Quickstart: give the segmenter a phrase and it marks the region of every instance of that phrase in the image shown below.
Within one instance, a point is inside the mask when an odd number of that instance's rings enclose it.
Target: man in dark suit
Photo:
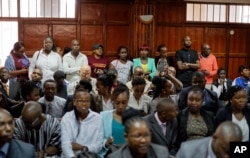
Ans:
[[[175,155],[177,150],[176,146],[177,130],[177,122],[176,117],[178,112],[178,108],[176,104],[172,99],[168,98],[164,98],[157,104],[156,108],[156,112],[150,115],[144,117],[150,128],[152,135],[152,143],[158,144],[161,145],[168,147],[169,151],[171,155]]]
[[[213,113],[215,116],[219,107],[220,107],[218,98],[216,93],[211,91],[211,90],[206,89],[205,86],[206,82],[204,73],[200,71],[196,71],[193,75],[192,80],[192,86],[187,87],[181,90],[183,91],[180,92],[178,104],[180,110],[181,110],[187,107],[187,97],[190,90],[195,87],[199,87],[199,88],[203,89],[203,94],[204,98],[203,99],[203,103],[202,108],[209,111],[213,112]]]
[[[9,112],[1,108],[0,109],[0,157],[17,158],[17,157],[30,158],[36,158],[35,151],[34,147],[30,144],[25,143],[21,141],[12,139],[13,134],[14,130],[14,122],[13,118]]]
[[[182,144],[176,155],[176,158],[200,158],[215,157],[219,158],[226,157],[230,157],[230,152],[229,150],[230,146],[230,142],[240,142],[242,139],[242,132],[239,126],[236,124],[230,121],[226,121],[219,125],[212,137],[208,137],[200,139],[195,140],[187,141],[183,143]]]

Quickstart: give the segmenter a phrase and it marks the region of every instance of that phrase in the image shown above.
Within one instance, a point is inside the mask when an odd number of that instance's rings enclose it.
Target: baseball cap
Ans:
[[[104,47],[100,44],[95,44],[92,46],[92,50],[100,49],[98,48],[101,47],[103,48]]]

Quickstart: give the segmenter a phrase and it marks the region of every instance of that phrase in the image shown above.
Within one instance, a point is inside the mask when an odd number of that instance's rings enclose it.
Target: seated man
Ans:
[[[207,157],[213,158],[218,157],[216,158],[230,157],[230,142],[240,142],[242,139],[242,132],[239,126],[236,124],[230,121],[226,121],[218,126],[215,132],[212,137],[210,137],[194,140],[188,141],[181,144],[181,146],[176,155],[176,158],[209,158]]]
[[[75,88],[78,84],[80,81],[81,80],[87,80],[91,83],[92,87],[92,91],[90,91],[94,94],[97,94],[96,88],[96,84],[97,80],[96,79],[91,77],[91,67],[88,65],[83,65],[80,69],[79,73],[80,75],[80,79],[76,81],[69,83],[68,87],[67,91],[68,89],[68,95],[72,95],[74,93],[75,89]]]
[[[5,67],[1,67],[0,70],[0,88],[2,92],[5,97],[9,97],[9,79],[10,77],[9,72]]]
[[[46,105],[46,114],[50,114],[52,116],[57,118],[61,118],[63,114],[63,110],[66,102],[66,99],[56,96],[57,85],[55,81],[50,79],[44,82],[44,97],[40,98],[38,102],[42,103]]]
[[[38,102],[30,101],[28,102],[27,102],[22,111],[21,117],[16,120],[15,122],[14,139],[16,139],[21,140],[34,145],[35,148],[38,156],[39,157],[43,156],[46,152],[47,155],[57,155],[60,150],[61,140],[61,129],[59,121],[51,116],[46,114],[42,113],[42,109]]]
[[[175,102],[171,99],[167,98],[163,98],[157,105],[156,108],[156,112],[147,116],[144,117],[144,118],[148,124],[151,130],[152,138],[151,142],[157,144],[162,145],[167,147],[171,155],[175,155],[177,150],[176,144],[177,134],[177,121],[176,117],[178,113],[178,107]]]
[[[198,87],[202,89],[203,91],[203,97],[204,95],[202,107],[203,108],[206,110],[213,112],[214,115],[216,115],[217,111],[220,106],[218,98],[216,93],[212,91],[205,88],[206,80],[205,82],[205,77],[204,73],[200,71],[197,71],[193,74],[192,79],[192,86],[185,87],[181,92],[180,91],[178,105],[180,110],[181,110],[187,107],[187,97],[190,90],[194,87]]]
[[[23,142],[19,140],[12,139],[14,131],[14,120],[10,113],[7,111],[1,108],[0,109],[0,157],[3,158],[15,158],[19,157],[26,158],[36,158],[35,151],[33,145],[26,143]]]
[[[43,75],[43,71],[42,73],[41,69],[37,68],[34,68],[32,73],[31,76],[31,80],[39,89],[39,94],[41,98],[44,94],[43,93],[42,82],[41,82]]]

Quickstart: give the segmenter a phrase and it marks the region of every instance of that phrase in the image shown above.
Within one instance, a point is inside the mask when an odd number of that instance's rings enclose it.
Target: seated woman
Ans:
[[[123,132],[124,131],[124,127],[122,124],[122,114],[128,106],[129,92],[128,88],[124,85],[118,85],[115,89],[112,94],[112,101],[115,108],[114,110],[104,111],[100,113],[102,118],[102,122],[104,129],[103,149],[102,150],[101,155],[104,156],[108,150],[111,145],[120,146],[120,145],[125,143],[125,140]]]
[[[125,134],[124,135],[127,141],[127,143],[126,143],[116,151],[108,156],[108,158],[147,158],[160,158],[164,157],[168,158],[169,157],[169,153],[167,148],[163,146],[158,145],[151,143],[151,134],[150,129],[148,125],[145,120],[144,120],[140,117],[136,116],[126,120],[124,126],[124,130]]]
[[[133,69],[137,66],[141,66],[143,69],[145,74],[145,78],[151,80],[156,74],[156,69],[155,62],[154,58],[150,58],[148,57],[149,53],[149,47],[147,45],[143,45],[143,46],[139,48],[140,53],[140,57],[138,58],[133,59]]]
[[[188,94],[187,103],[188,107],[184,109],[179,113],[177,117],[178,125],[178,137],[177,135],[178,146],[183,142],[189,140],[197,139],[212,135],[215,129],[214,118],[214,116],[212,112],[203,109],[202,106],[203,100],[203,96],[202,89],[195,87]]]
[[[217,126],[221,123],[225,121],[229,120],[239,125],[241,129],[243,134],[243,138],[242,141],[246,141],[249,140],[250,136],[249,128],[250,126],[250,111],[248,107],[247,106],[247,96],[246,92],[243,87],[237,86],[233,86],[228,89],[227,95],[229,102],[226,106],[222,108],[217,112],[215,120]]]
[[[101,116],[97,113],[90,110],[90,106],[91,96],[86,90],[82,89],[77,89],[74,94],[73,100],[74,110],[66,113],[63,117],[61,121],[61,130],[62,153],[61,157],[66,158],[75,157],[75,154],[79,151],[87,150],[94,153],[98,153],[101,151],[103,139],[103,128],[101,120]]]

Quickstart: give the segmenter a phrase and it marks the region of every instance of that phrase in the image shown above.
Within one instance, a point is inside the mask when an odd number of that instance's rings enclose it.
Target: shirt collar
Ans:
[[[6,142],[0,149],[1,153],[2,152],[7,156],[8,151],[10,143],[8,142]]]
[[[208,149],[208,153],[207,158],[216,158],[216,156],[212,149],[212,138],[209,142]]]
[[[166,125],[166,123],[161,122],[158,116],[158,114],[159,113],[155,112],[154,116],[157,122],[161,127],[163,124]]]

